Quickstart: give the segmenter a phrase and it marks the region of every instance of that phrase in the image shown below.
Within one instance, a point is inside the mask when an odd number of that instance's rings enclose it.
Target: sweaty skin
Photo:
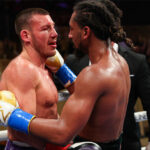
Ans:
[[[118,138],[121,134],[127,105],[130,86],[129,72],[128,67],[126,63],[122,57],[114,51],[106,50],[102,58],[90,66],[86,67],[79,75],[76,80],[74,93],[70,97],[67,101],[58,120],[52,120],[36,118],[31,122],[30,127],[30,132],[33,134],[46,139],[52,142],[57,144],[64,145],[68,143],[74,136],[78,134],[82,137],[92,141],[101,142],[109,142]],[[42,130],[37,130],[40,128]]]
[[[88,26],[81,28],[78,25],[73,19],[75,14],[74,11],[70,20],[70,27],[69,38],[71,38],[76,48],[80,47],[83,51],[88,53],[90,59],[92,64],[81,71],[76,80],[74,93],[71,95],[65,104],[59,119],[56,120],[52,119],[46,119],[36,118],[31,121],[30,126],[30,134],[36,135],[49,141],[56,144],[63,145],[67,144],[74,136],[78,135],[85,139],[97,142],[109,142],[118,139],[118,138],[122,132],[123,124],[127,106],[130,89],[130,84],[129,69],[127,64],[125,60],[116,52],[112,49],[110,45],[105,41],[99,40],[93,33]]]
[[[18,101],[20,108],[30,113],[40,117],[43,118],[50,118],[57,119],[57,101],[58,97],[57,95],[57,91],[53,82],[51,78],[48,73],[48,71],[33,64],[29,61],[24,58],[23,59],[22,53],[20,57],[19,55],[15,60],[14,59],[4,72],[2,77],[3,89],[6,89],[14,92]],[[31,140],[34,144],[35,138],[24,135],[20,137],[18,132],[18,134],[13,129],[12,131],[9,127],[9,137],[12,141],[16,140],[23,141],[21,140],[22,138],[25,143],[24,139],[28,141],[30,144]]]
[[[107,41],[103,41],[97,38],[88,26],[84,26],[83,28],[80,28],[73,18],[74,18],[75,12],[74,12],[70,20],[70,27],[69,38],[71,38],[76,48],[79,48],[88,53],[91,62],[91,66],[89,66],[82,70],[78,76],[75,83],[75,88],[73,94],[69,98],[65,104],[61,114],[57,120],[55,115],[52,110],[51,112],[55,117],[50,119],[39,118],[39,116],[31,121],[29,128],[30,132],[33,136],[37,136],[41,138],[46,141],[60,145],[64,145],[68,144],[70,140],[72,140],[74,136],[78,135],[89,140],[97,142],[109,142],[118,139],[122,131],[123,126],[124,118],[126,111],[130,89],[130,83],[129,70],[128,66],[126,62],[118,53],[113,50]],[[47,95],[40,95],[41,91],[37,93],[41,97],[47,97]],[[32,80],[30,77],[31,85],[36,85]],[[35,77],[34,75],[35,81],[40,81]],[[16,94],[12,89],[8,89]],[[29,100],[26,96],[25,100]],[[41,104],[44,101],[40,100]],[[36,98],[39,96],[36,94]],[[17,84],[21,84],[20,82]],[[26,81],[26,85],[28,85]]]
[[[21,54],[13,60],[12,60],[4,71],[2,75],[0,85],[0,89],[3,90],[3,89],[12,91],[15,95],[21,109],[32,114],[42,118],[46,118],[57,119],[58,115],[57,114],[57,107],[58,95],[57,90],[53,82],[51,75],[45,67],[45,62],[47,57],[55,55],[56,42],[57,38],[57,34],[54,28],[54,23],[52,19],[51,19],[49,15],[39,15],[37,14],[32,17],[31,24],[32,30],[25,29],[21,31],[20,35],[23,41],[23,46]],[[10,140],[15,141],[21,141],[29,144],[39,149],[41,149],[45,146],[45,142],[38,138],[32,135],[27,135],[13,130],[9,128],[8,136]],[[28,35],[25,38],[24,35]]]

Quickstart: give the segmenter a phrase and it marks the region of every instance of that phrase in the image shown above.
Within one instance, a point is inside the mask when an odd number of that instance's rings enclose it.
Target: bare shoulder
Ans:
[[[76,80],[75,89],[75,93],[79,95],[85,94],[84,95],[84,96],[87,95],[89,96],[90,95],[93,97],[99,96],[102,92],[103,94],[104,88],[102,87],[104,87],[106,80],[105,74],[103,69],[102,69],[96,64],[94,65],[92,65],[85,68],[81,71]]]
[[[14,83],[14,82],[17,83],[18,83],[18,80],[22,81],[22,82],[26,80],[24,79],[32,81],[33,79],[35,80],[37,75],[37,71],[38,72],[36,67],[33,64],[26,60],[19,57],[17,57],[11,61],[3,72],[2,75],[2,80],[6,80],[5,81],[7,80]]]
[[[120,60],[120,63],[126,67],[128,67],[128,65],[124,57],[122,56],[118,53],[118,56]]]
[[[128,66],[125,60],[122,56],[116,54],[116,58],[112,58],[108,60],[103,60],[96,64],[89,66],[82,70],[80,74],[79,74],[76,82],[80,84],[83,87],[87,89],[89,86],[93,88],[95,90],[96,88],[100,90],[98,91],[108,91],[108,89],[114,87],[115,83],[116,84],[121,82],[117,80],[120,79],[120,80],[124,79],[127,79],[126,76],[128,77],[129,75],[129,71]]]
[[[119,62],[122,67],[125,74],[128,75],[129,75],[129,67],[125,59],[119,54],[118,53],[119,58]]]
[[[82,70],[78,76],[78,78],[76,78],[80,81],[80,85],[81,83],[85,84],[89,84],[89,83],[97,85],[99,83],[101,83],[101,86],[104,80],[105,82],[105,78],[107,80],[108,75],[107,68],[103,67],[103,65],[98,64],[94,64],[92,65],[87,67]]]

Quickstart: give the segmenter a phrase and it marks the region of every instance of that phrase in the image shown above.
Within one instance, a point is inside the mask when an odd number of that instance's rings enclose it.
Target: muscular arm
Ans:
[[[90,116],[95,103],[102,90],[103,84],[101,83],[102,86],[100,88],[99,86],[94,78],[95,77],[91,71],[87,69],[84,69],[79,75],[77,79],[76,80],[75,86],[75,90],[74,92],[67,101],[62,111],[60,118],[56,120],[48,119],[34,118],[30,125],[30,132],[34,135],[36,135],[56,144],[63,145],[67,144],[75,135],[79,133],[82,128],[84,127],[88,120]],[[88,82],[92,80],[92,85]]]

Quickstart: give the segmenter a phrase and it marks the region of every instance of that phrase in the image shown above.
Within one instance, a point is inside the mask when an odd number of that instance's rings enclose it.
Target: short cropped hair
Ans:
[[[49,15],[49,12],[47,10],[40,8],[28,8],[23,10],[16,16],[15,23],[15,29],[16,33],[20,38],[20,31],[23,29],[29,29],[30,25],[29,24],[30,20],[32,17],[32,15],[38,14],[45,15]]]
[[[89,26],[97,38],[107,41],[108,38],[115,42],[119,42],[125,39],[126,38],[126,34],[121,25],[121,22],[122,12],[112,1],[108,0],[82,0],[75,5],[73,9],[76,14],[74,18],[73,18],[78,24],[81,28],[85,26]]]

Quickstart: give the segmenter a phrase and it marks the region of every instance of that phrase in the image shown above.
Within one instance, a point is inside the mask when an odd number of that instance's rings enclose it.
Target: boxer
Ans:
[[[18,102],[20,109],[21,109],[33,115],[28,116],[39,116],[37,117],[45,118],[58,119],[57,105],[58,99],[58,93],[55,85],[53,81],[53,74],[51,69],[54,61],[57,62],[53,64],[55,64],[58,70],[56,72],[57,76],[61,78],[61,80],[65,77],[64,85],[69,91],[72,87],[73,92],[73,87],[76,77],[63,62],[63,59],[56,49],[57,47],[57,37],[58,35],[55,29],[55,24],[50,15],[49,12],[41,8],[27,8],[18,13],[15,20],[15,27],[16,33],[20,39],[22,48],[20,54],[10,62],[3,72],[1,77],[0,86],[0,90],[8,90],[14,93]],[[24,134],[9,127],[8,130],[8,140],[6,145],[6,149],[10,150],[16,147],[20,149],[42,149],[46,146],[48,142],[42,139],[35,136],[31,135]],[[3,110],[1,111],[5,123],[9,114]],[[18,122],[22,127],[26,125],[21,122]]]

